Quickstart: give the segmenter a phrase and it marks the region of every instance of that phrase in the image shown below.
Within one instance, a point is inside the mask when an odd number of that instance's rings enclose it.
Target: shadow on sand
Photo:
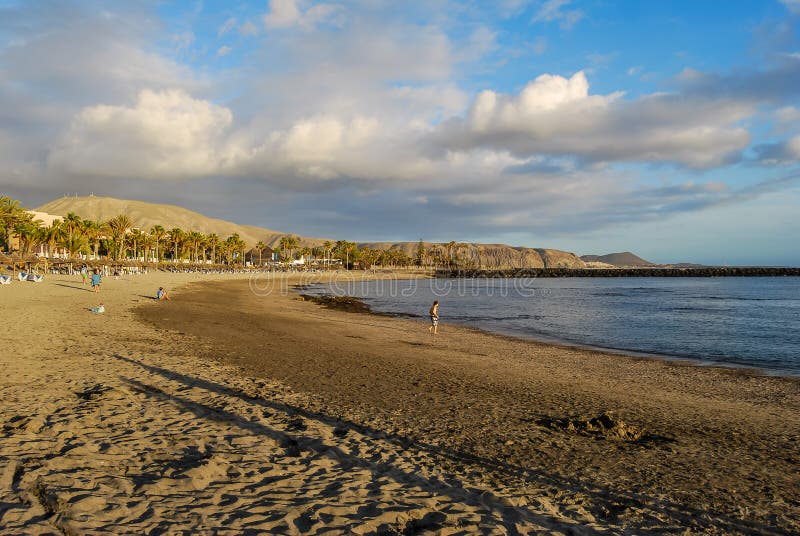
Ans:
[[[61,283],[55,283],[56,286],[59,286],[67,288],[71,288],[77,290],[81,290],[89,292],[93,292],[93,291],[90,286],[89,288],[88,288],[84,286],[76,285],[72,285]]]
[[[189,387],[198,387],[219,395],[235,397],[248,403],[282,413],[289,417],[301,417],[319,422],[342,431],[352,430],[369,437],[385,440],[404,449],[411,447],[438,457],[473,466],[494,474],[520,478],[543,487],[554,487],[569,494],[579,492],[589,494],[595,504],[592,508],[600,523],[619,524],[632,529],[632,519],[617,519],[630,507],[646,510],[646,514],[637,518],[647,520],[649,526],[635,526],[635,534],[657,534],[690,528],[694,532],[716,531],[727,534],[759,534],[781,536],[789,536],[791,532],[781,529],[682,504],[643,494],[619,490],[577,478],[569,478],[507,463],[500,459],[491,459],[449,448],[433,445],[301,408],[254,396],[227,386],[187,375],[116,354],[115,358]],[[330,452],[345,468],[357,466],[389,476],[402,484],[417,486],[424,490],[471,504],[485,503],[486,499],[474,490],[409,473],[403,469],[375,463],[344,452],[319,438],[288,434],[251,421],[233,413],[204,405],[166,392],[132,379],[124,379],[130,386],[145,395],[168,400],[201,418],[208,418],[232,424],[240,428],[272,439],[286,449],[312,450],[319,453]],[[572,531],[576,523],[560,522],[550,515],[540,514],[529,509],[492,504],[492,509],[501,513],[504,523],[511,529],[517,521],[524,520],[555,530]],[[580,534],[595,535],[601,532],[582,525]],[[569,513],[562,510],[559,514],[569,519]]]

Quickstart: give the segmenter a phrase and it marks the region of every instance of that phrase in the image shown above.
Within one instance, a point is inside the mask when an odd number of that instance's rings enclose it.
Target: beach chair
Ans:
[[[38,283],[41,283],[44,279],[44,275],[36,274],[29,274],[27,278],[27,281]]]
[[[18,280],[22,282],[27,280],[28,274],[25,272],[20,272],[17,277],[18,277]]]
[[[0,285],[6,285],[11,283],[12,281],[12,277],[7,275],[0,275]]]

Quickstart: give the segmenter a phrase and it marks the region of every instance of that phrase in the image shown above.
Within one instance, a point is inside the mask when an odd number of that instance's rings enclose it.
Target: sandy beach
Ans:
[[[0,306],[7,327],[1,335],[0,528],[4,534],[174,533],[285,534],[797,534],[800,530],[800,381],[726,369],[706,368],[522,341],[444,324],[436,338],[418,321],[326,309],[276,285],[253,285],[243,275],[156,274],[106,279],[98,297],[76,277],[52,276],[42,283],[17,283],[0,288]],[[159,285],[171,289],[172,301],[159,303],[152,299]],[[88,312],[101,300],[107,307],[104,315]]]

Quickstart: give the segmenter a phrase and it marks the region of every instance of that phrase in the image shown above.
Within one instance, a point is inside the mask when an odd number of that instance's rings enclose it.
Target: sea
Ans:
[[[429,308],[434,300],[440,301],[439,314],[444,332],[448,323],[469,326],[496,333],[541,341],[607,350],[627,354],[694,361],[697,365],[709,365],[754,368],[768,374],[800,377],[800,277],[628,278],[441,279],[352,281],[346,278],[333,283],[311,285],[304,293],[360,297],[376,312],[418,317],[427,323]]]

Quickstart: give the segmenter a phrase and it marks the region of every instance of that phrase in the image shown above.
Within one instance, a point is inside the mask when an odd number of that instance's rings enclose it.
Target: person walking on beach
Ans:
[[[438,311],[439,303],[437,299],[433,304],[429,311],[431,321],[431,325],[429,328],[429,332],[434,335],[436,335],[438,330],[438,326],[439,320]]]
[[[80,273],[82,280],[82,285],[86,285],[87,281],[88,271],[86,266],[82,266],[84,267],[81,267]]]
[[[101,276],[98,269],[95,269],[91,278],[91,283],[92,289],[95,293],[100,291],[101,280]]]

